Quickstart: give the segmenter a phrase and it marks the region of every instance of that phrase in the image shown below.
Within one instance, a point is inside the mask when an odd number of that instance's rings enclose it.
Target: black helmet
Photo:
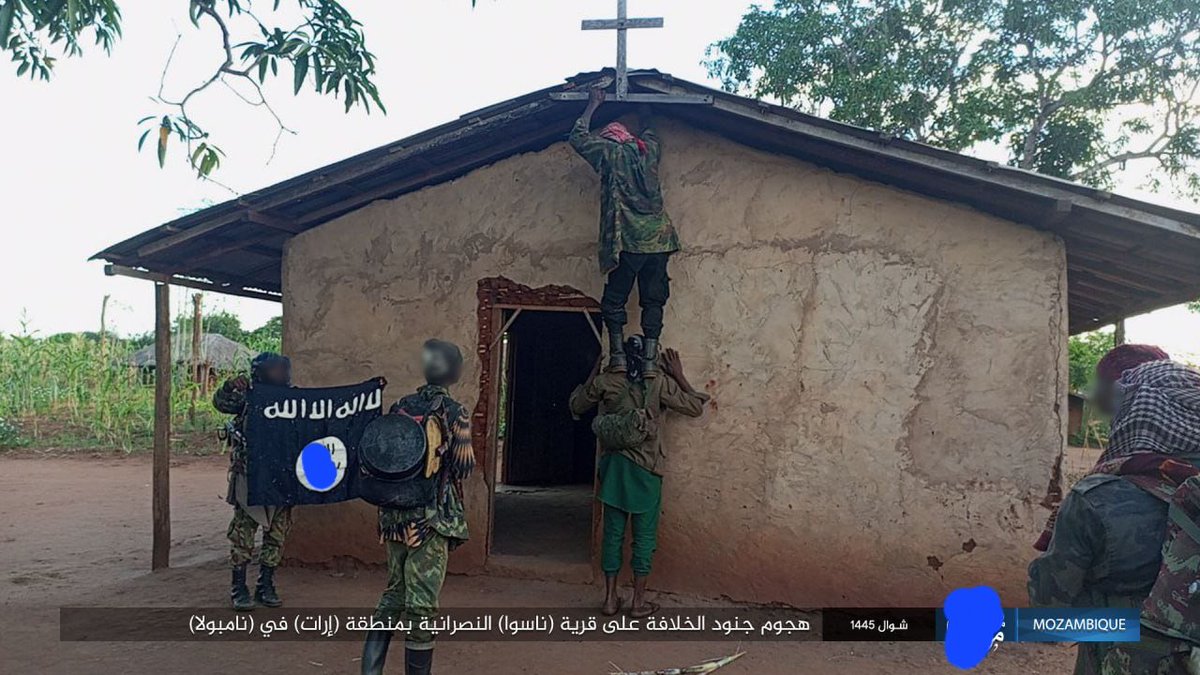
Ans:
[[[262,352],[251,360],[251,378],[253,382],[284,386],[290,386],[291,367],[289,358],[273,352]],[[275,381],[268,379],[268,373],[282,368],[282,381]]]

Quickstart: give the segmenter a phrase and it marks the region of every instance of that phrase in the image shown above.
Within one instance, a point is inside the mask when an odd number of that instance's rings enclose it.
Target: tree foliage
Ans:
[[[1168,181],[1185,193],[1200,194],[1200,178],[1194,162],[1200,153],[1200,127],[1195,94],[1200,83],[1200,2],[1183,0],[776,0],[771,8],[753,6],[732,36],[710,47],[707,67],[731,91],[744,91],[834,119],[959,151],[990,141],[1006,148],[1013,165],[1106,188],[1111,187],[1115,173],[1136,162],[1154,162],[1150,188]]]
[[[248,332],[243,328],[240,317],[235,314],[226,310],[218,310],[203,315],[201,319],[201,332],[206,333],[218,334],[237,342],[245,342]],[[176,335],[189,339],[192,333],[193,318],[190,313],[181,314],[176,318],[174,330]]]
[[[171,147],[182,146],[184,160],[199,176],[208,177],[219,167],[224,154],[201,123],[189,113],[189,103],[216,83],[227,86],[250,105],[266,108],[278,125],[279,135],[290,131],[265,98],[261,85],[290,67],[293,90],[297,94],[307,87],[322,95],[340,97],[348,113],[354,106],[386,112],[374,80],[376,73],[375,57],[367,48],[361,24],[337,0],[289,0],[281,13],[281,0],[179,0],[180,12],[186,11],[194,28],[209,22],[218,29],[219,63],[205,80],[179,95],[167,94],[167,81],[174,50],[168,60],[155,101],[165,109],[139,121],[144,128],[137,146],[142,150],[150,140],[159,164],[164,166]],[[89,37],[104,51],[109,53],[121,35],[122,15],[117,0],[0,0],[0,50],[9,51],[18,75],[50,80],[58,54],[80,56]],[[284,20],[284,14],[298,18],[287,25],[279,25],[269,19]],[[270,17],[257,12],[268,8]]]
[[[274,316],[257,329],[247,330],[243,325],[239,316],[227,310],[222,309],[206,313],[201,320],[202,332],[217,334],[243,344],[255,351],[280,351],[282,339],[282,316]],[[175,339],[190,341],[192,333],[192,314],[188,312],[178,314],[174,319],[172,330]],[[155,337],[153,331],[132,335],[124,341],[134,349],[153,344]],[[73,337],[79,334],[65,334]]]
[[[1096,365],[1103,356],[1115,346],[1114,333],[1106,331],[1096,331],[1071,337],[1068,344],[1069,352],[1069,381],[1070,391],[1079,393],[1085,391],[1094,379]]]

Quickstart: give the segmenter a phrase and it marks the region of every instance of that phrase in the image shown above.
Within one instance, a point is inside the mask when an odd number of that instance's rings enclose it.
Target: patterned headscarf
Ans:
[[[1096,370],[1097,376],[1111,382],[1117,382],[1126,371],[1148,362],[1166,360],[1170,358],[1166,352],[1156,346],[1140,344],[1122,344],[1111,350],[1097,363]]]
[[[1160,499],[1168,502],[1178,485],[1200,473],[1195,464],[1179,456],[1200,455],[1200,372],[1170,360],[1156,360],[1125,370],[1118,383],[1121,401],[1111,425],[1109,444],[1090,473],[1118,475]],[[1054,531],[1058,510],[1056,505],[1034,547],[1038,551],[1047,551]]]
[[[1121,402],[1111,424],[1109,445],[1099,460],[1100,465],[1113,459],[1137,453],[1147,452],[1165,455],[1200,455],[1200,372],[1168,359],[1149,362],[1125,371],[1118,382]]]
[[[647,148],[645,142],[630,132],[626,126],[619,122],[612,122],[602,129],[599,135],[604,138],[620,144],[631,143],[636,143],[641,154],[646,154]]]

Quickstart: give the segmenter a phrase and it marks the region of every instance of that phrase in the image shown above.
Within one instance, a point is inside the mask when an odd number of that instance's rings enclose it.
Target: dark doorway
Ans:
[[[514,320],[510,309],[504,319],[511,322],[500,339],[500,389],[496,488],[492,553],[506,555],[535,556],[548,560],[587,563],[590,559],[596,442],[590,428],[592,414],[581,420],[573,420],[567,403],[572,390],[587,379],[600,354],[595,316],[584,311],[551,311],[522,309]]]

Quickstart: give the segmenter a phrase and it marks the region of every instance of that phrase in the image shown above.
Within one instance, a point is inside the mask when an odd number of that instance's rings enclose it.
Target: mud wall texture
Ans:
[[[1066,349],[1065,251],[1054,236],[965,208],[758,151],[671,121],[661,122],[665,151],[662,173],[668,206],[686,249],[671,261],[673,284],[663,343],[679,349],[692,381],[715,397],[704,418],[667,423],[664,506],[653,585],[661,589],[804,606],[940,603],[951,587],[987,582],[1000,590],[1007,604],[1024,602],[1024,570],[1046,513],[1039,505],[1064,445]],[[291,240],[285,261],[285,338],[299,385],[332,385],[385,374],[393,399],[418,383],[418,346],[430,335],[456,341],[468,354],[467,371],[456,392],[470,406],[478,399],[476,283],[500,274],[529,287],[563,283],[598,298],[604,285],[595,258],[599,187],[594,173],[563,143],[542,152],[513,157],[446,184],[369,206]],[[356,503],[300,510],[287,555],[309,563],[347,556],[372,563],[382,560],[370,506]],[[466,572],[484,567],[489,490],[478,472],[468,488],[473,542],[453,556],[452,568]]]

